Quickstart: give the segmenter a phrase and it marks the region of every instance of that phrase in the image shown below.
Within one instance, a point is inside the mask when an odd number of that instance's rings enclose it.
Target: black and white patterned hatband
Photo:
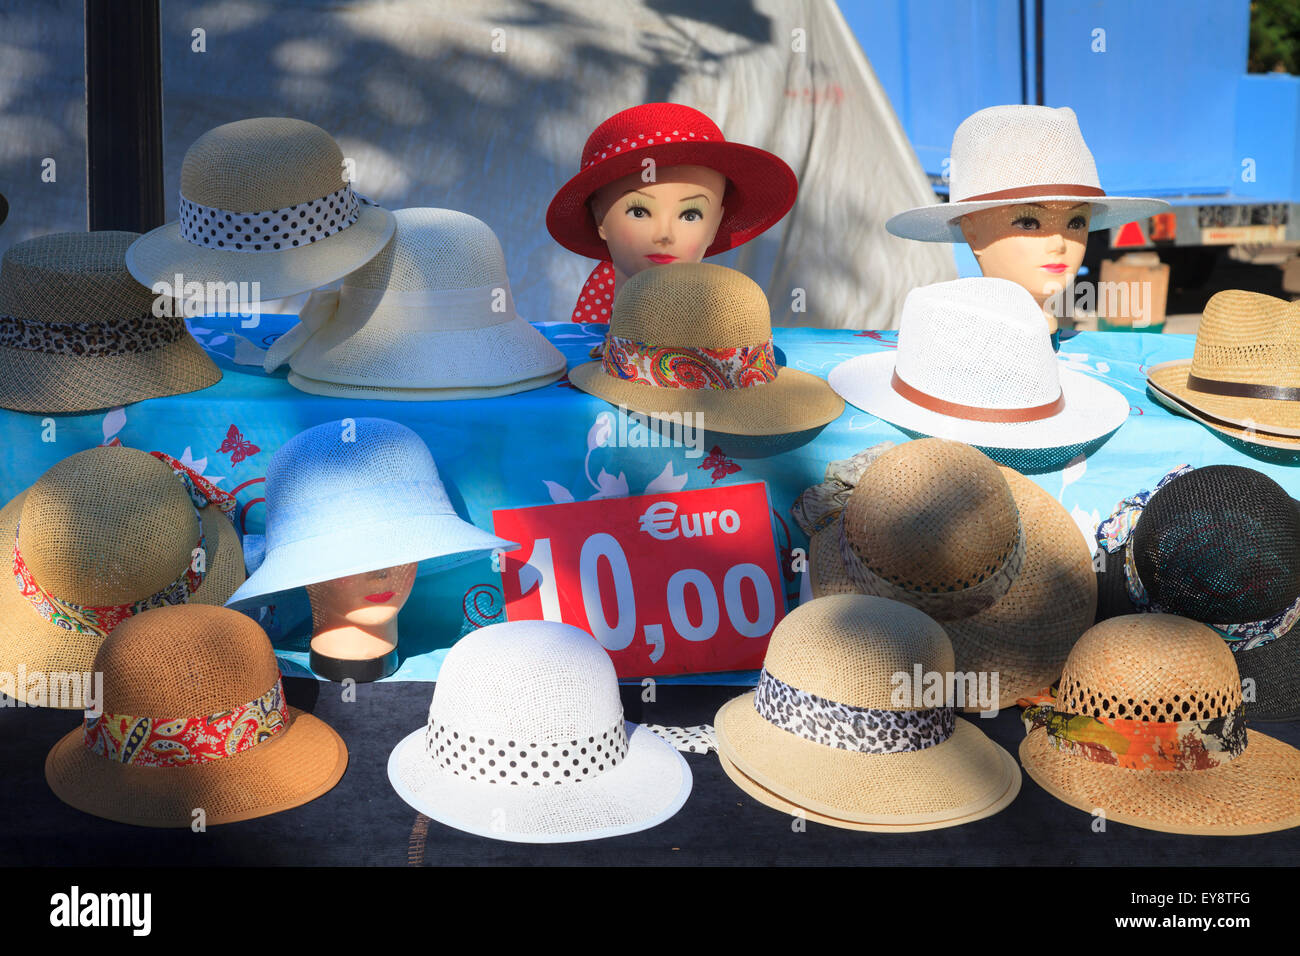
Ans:
[[[180,236],[195,246],[253,253],[281,251],[310,244],[340,232],[356,221],[362,203],[370,202],[354,192],[349,183],[323,197],[272,210],[253,212],[238,212],[202,205],[180,196]]]

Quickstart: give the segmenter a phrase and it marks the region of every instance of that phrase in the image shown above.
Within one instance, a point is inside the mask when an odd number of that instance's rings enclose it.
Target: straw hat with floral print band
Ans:
[[[797,195],[797,179],[788,164],[773,154],[754,147],[726,141],[720,129],[703,112],[675,103],[649,103],[626,109],[610,117],[593,131],[583,149],[580,171],[560,188],[547,209],[546,222],[550,234],[564,247],[589,258],[604,260],[609,255],[586,203],[599,188],[632,173],[642,172],[645,159],[653,159],[657,166],[701,165],[725,175],[728,185],[723,201],[725,212],[715,238],[704,255],[714,255],[747,242],[780,220],[790,209]]]
[[[1177,614],[1210,626],[1231,648],[1245,684],[1245,715],[1252,720],[1283,720],[1300,716],[1300,568],[1300,505],[1271,478],[1256,470],[1229,464],[1194,468],[1183,464],[1162,477],[1151,491],[1144,490],[1123,499],[1099,525],[1096,535],[1105,563],[1099,575],[1099,620],[1122,614],[1156,612]]]
[[[968,720],[957,717],[950,697],[916,700],[909,694],[899,698],[897,674],[951,674],[954,669],[953,651],[941,625],[919,610],[885,598],[862,595],[837,595],[805,602],[787,615],[772,634],[757,689],[723,704],[715,719],[718,752],[734,782],[757,800],[782,808],[804,808],[829,825],[853,824],[853,829],[905,832],[951,826],[993,815],[1011,802],[1019,791],[1020,777],[1014,760]]]
[[[952,641],[958,671],[984,679],[984,694],[997,693],[997,701],[965,702],[966,711],[1007,706],[1055,681],[1071,645],[1095,620],[1096,582],[1088,546],[1068,512],[1048,492],[1015,471],[997,465],[971,446],[940,439],[924,439],[873,449],[828,467],[827,480],[803,493],[792,508],[797,522],[809,536],[812,594],[865,593],[887,597],[921,609],[941,623]]]
[[[136,826],[191,828],[200,809],[205,824],[214,825],[260,817],[304,804],[330,790],[343,775],[349,757],[340,735],[320,719],[288,705],[275,654],[265,632],[247,616],[219,607],[185,605],[165,608],[127,620],[108,637],[94,659],[95,671],[103,674],[103,696],[98,713],[87,714],[82,726],[64,736],[51,750],[45,762],[46,781],[60,800],[89,814]]]
[[[1119,429],[1129,415],[1129,403],[1113,388],[1086,375],[1063,367],[1053,351],[1042,312],[1028,291],[1007,279],[975,277],[917,287],[906,296],[900,321],[897,349],[870,353],[847,360],[831,370],[828,380],[837,393],[855,406],[909,432],[953,439],[990,449],[1045,449],[1090,442]]]
[[[384,419],[360,417],[325,423],[302,431],[276,450],[266,474],[266,534],[246,534],[243,544],[250,576],[226,604],[239,610],[271,605],[307,585],[417,562],[417,577],[479,559],[498,549],[509,551],[519,546],[462,521],[451,503],[427,445],[410,427]]]
[[[964,119],[953,135],[949,168],[949,202],[911,209],[891,217],[886,223],[887,231],[903,238],[936,242],[965,242],[959,221],[965,214],[999,206],[1058,201],[1091,203],[1090,231],[1117,227],[1170,209],[1165,200],[1109,196],[1101,188],[1094,159],[1083,138],[1074,110],[1030,105],[1000,105],[981,110]]]
[[[43,682],[39,675],[87,675],[105,638],[124,620],[156,608],[189,602],[216,605],[224,603],[245,578],[240,542],[230,518],[236,499],[168,455],[117,446],[87,449],[57,463],[0,510],[0,536],[12,574],[0,589],[0,674],[13,675],[14,686],[0,689],[33,705],[83,710],[85,697],[70,685],[65,692]]]
[[[289,117],[245,119],[217,127],[200,136],[187,151],[180,170],[180,218],[138,238],[126,253],[126,266],[136,279],[152,289],[159,282],[173,285],[180,274],[184,283],[255,282],[262,301],[291,296],[338,280],[379,253],[394,231],[392,215],[355,192],[345,174],[347,169],[341,149],[330,135],[313,124]]]
[[[656,417],[688,412],[701,416],[701,427],[711,432],[744,435],[785,435],[825,425],[842,413],[844,405],[821,378],[776,364],[767,298],[757,284],[738,271],[707,263],[684,263],[665,268],[651,268],[633,276],[618,294],[600,360],[573,367],[568,376],[574,385],[613,404]]]
[[[1260,293],[1227,289],[1214,295],[1206,305],[1196,336],[1193,358],[1156,364],[1147,371],[1148,384],[1167,407],[1241,440],[1300,450],[1300,304]]]
[[[1100,810],[1112,821],[1163,832],[1209,835],[1239,835],[1277,831],[1300,825],[1300,750],[1246,727],[1236,658],[1211,628],[1183,617],[1166,614],[1139,614],[1116,617],[1095,625],[1079,639],[1065,664],[1057,696],[1030,698],[1022,715],[1028,733],[1018,749],[1026,773],[1050,794],[1093,816]]]
[[[116,230],[48,234],[11,245],[0,261],[0,406],[21,411],[51,413],[97,410],[155,397],[196,391],[220,381],[222,373],[188,332],[183,317],[154,314],[155,296],[128,273],[123,256],[138,234]]]

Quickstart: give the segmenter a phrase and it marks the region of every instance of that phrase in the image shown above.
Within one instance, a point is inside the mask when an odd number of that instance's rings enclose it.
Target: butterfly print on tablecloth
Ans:
[[[236,426],[233,422],[229,427],[227,434],[217,451],[224,453],[231,453],[231,465],[237,464],[243,460],[260,452],[260,448],[245,439]]]

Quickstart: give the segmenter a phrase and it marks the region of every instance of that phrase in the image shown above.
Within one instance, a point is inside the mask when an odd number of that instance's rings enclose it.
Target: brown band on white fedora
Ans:
[[[1075,196],[1093,198],[1106,196],[1105,191],[1097,187],[1074,184],[1036,184],[1027,186],[1017,187],[966,197],[960,202],[973,202],[1010,199],[1017,199],[1061,195]]]
[[[1053,402],[1031,407],[1000,409],[966,405],[941,399],[915,388],[902,380],[896,369],[891,376],[891,387],[901,396],[922,408],[951,417],[972,421],[1004,423],[1015,423],[1044,420],[1060,413],[1065,408],[1065,397],[1062,391]]]
[[[1292,387],[1232,382],[1203,378],[1189,372],[1187,378],[1187,388],[1199,392],[1226,396],[1286,401],[1300,401],[1300,388]]]

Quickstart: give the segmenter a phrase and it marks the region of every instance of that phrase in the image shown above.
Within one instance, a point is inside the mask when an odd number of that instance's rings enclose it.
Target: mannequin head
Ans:
[[[600,237],[605,241],[615,269],[616,287],[620,288],[627,278],[653,266],[678,262],[700,262],[714,240],[724,213],[722,202],[727,182],[724,174],[705,167],[682,165],[656,168],[654,182],[643,182],[641,172],[632,173],[608,184],[592,195],[589,203]]]
[[[1044,311],[1050,332],[1057,332],[1058,324],[1050,299],[1073,282],[1082,263],[1088,239],[1091,206],[1085,202],[1052,201],[1000,206],[964,215],[960,221],[962,232],[980,266],[983,275],[1013,281],[1031,293]]]
[[[409,596],[414,583],[417,565],[413,563],[349,576],[307,586],[313,617],[312,649],[329,657],[347,660],[365,660],[386,654],[397,645],[397,615]]]

